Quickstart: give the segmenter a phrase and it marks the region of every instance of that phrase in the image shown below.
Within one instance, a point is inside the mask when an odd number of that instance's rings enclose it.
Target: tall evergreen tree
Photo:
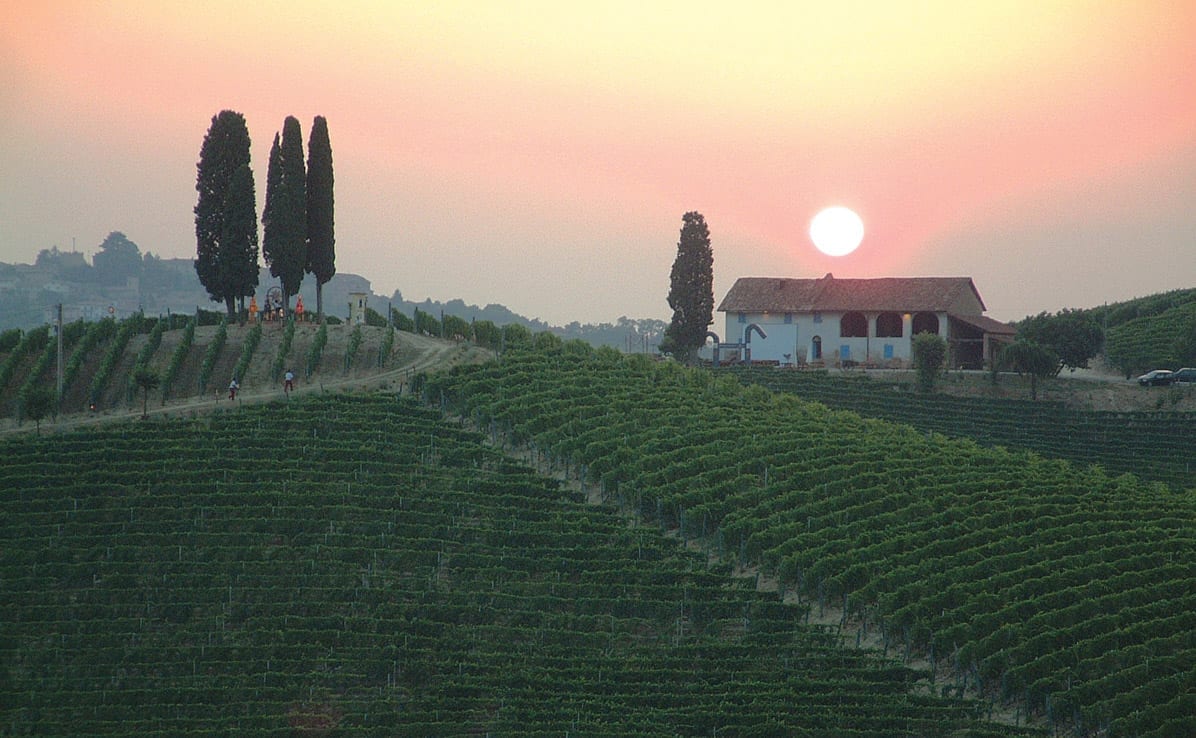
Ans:
[[[316,116],[313,122],[308,145],[307,184],[307,237],[306,270],[316,278],[316,308],[319,319],[323,322],[322,287],[335,273],[334,199],[333,188],[333,161],[326,119],[322,116]]]
[[[245,297],[253,294],[259,280],[258,257],[259,246],[254,177],[248,164],[244,164],[235,172],[229,187],[224,210],[224,218],[221,236],[221,281],[229,287],[224,298],[230,316],[234,314],[234,300],[239,299],[243,309]]]
[[[698,211],[684,213],[677,254],[671,270],[668,303],[674,312],[660,349],[685,362],[693,362],[699,349],[705,342],[707,329],[713,321],[713,256],[709,231],[703,217]]]
[[[300,124],[292,115],[285,119],[281,139],[277,133],[271,150],[268,168],[266,198],[262,218],[264,236],[262,250],[272,276],[280,278],[285,305],[289,309],[291,297],[297,293],[301,284],[306,263],[306,187]]]
[[[198,277],[213,301],[231,304],[229,300],[240,296],[239,287],[226,281],[227,276],[249,269],[257,270],[255,250],[250,263],[234,264],[229,261],[250,258],[242,249],[234,249],[226,254],[221,240],[226,218],[225,211],[230,202],[228,197],[230,186],[237,171],[250,163],[250,138],[243,114],[225,109],[212,118],[211,124],[202,144],[197,169],[197,203],[194,209],[197,245],[197,257],[194,264]],[[243,207],[245,202],[237,202],[237,208]],[[249,197],[253,197],[251,181]],[[257,208],[251,201],[248,207]]]

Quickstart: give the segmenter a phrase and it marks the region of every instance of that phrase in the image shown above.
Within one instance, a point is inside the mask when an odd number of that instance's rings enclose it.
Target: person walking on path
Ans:
[[[284,393],[290,393],[294,388],[294,373],[289,369],[285,372],[284,379]]]
[[[236,399],[236,394],[239,388],[239,385],[235,376],[234,376],[230,382],[228,389],[229,391],[229,400],[232,401]]]

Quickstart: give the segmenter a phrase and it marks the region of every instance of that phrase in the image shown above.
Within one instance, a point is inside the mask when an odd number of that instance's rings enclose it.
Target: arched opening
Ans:
[[[879,314],[876,321],[876,336],[884,338],[898,338],[903,336],[903,324],[901,315],[897,313],[887,312]]]
[[[821,337],[816,335],[812,339],[812,360],[817,361],[822,359],[822,342]]]
[[[850,312],[843,315],[840,321],[840,336],[845,338],[854,337],[858,337],[862,338],[867,337],[868,324],[866,318],[862,313],[856,312]]]
[[[939,319],[935,314],[926,312],[921,312],[914,315],[912,323],[912,332],[914,335],[925,332],[939,334]]]

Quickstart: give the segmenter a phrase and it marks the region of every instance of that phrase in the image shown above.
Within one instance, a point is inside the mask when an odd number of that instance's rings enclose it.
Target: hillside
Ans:
[[[733,367],[725,370],[745,383],[756,384],[869,417],[908,424],[920,430],[971,439],[983,445],[1035,451],[1047,456],[1067,459],[1078,465],[1097,464],[1112,473],[1131,473],[1146,479],[1163,482],[1180,489],[1196,489],[1196,469],[1191,456],[1192,438],[1196,437],[1196,386],[1180,385],[1167,388],[1141,387],[1137,383],[1056,379],[1043,383],[1042,399],[1029,400],[1017,377],[1005,377],[995,387],[988,376],[954,375],[939,381],[940,392],[924,394],[915,391],[909,373],[801,372],[767,367]],[[1095,402],[1124,410],[1089,410]]]
[[[426,394],[490,432],[526,444],[604,499],[643,516],[709,552],[770,576],[795,600],[839,613],[837,623],[858,639],[909,658],[924,657],[952,688],[985,698],[996,708],[1029,712],[1049,723],[1055,734],[1117,736],[1196,736],[1196,500],[1191,489],[1182,492],[1033,454],[994,448],[875,420],[737,383],[732,377],[576,348],[551,355],[527,355],[427,378]]]
[[[413,372],[426,368],[485,359],[493,354],[478,347],[398,331],[386,352],[386,329],[361,325],[361,341],[347,363],[346,359],[354,331],[349,325],[328,325],[325,345],[314,367],[307,364],[320,327],[310,323],[296,325],[284,358],[279,359],[286,331],[285,323],[266,323],[239,383],[238,405],[282,397],[281,371],[291,367],[297,375],[297,393],[356,387],[390,388],[399,392]],[[199,382],[205,357],[219,329],[216,325],[196,326],[189,348],[179,353],[186,332],[182,327],[161,332],[160,344],[148,354],[147,364],[165,378],[177,352],[178,371],[169,388],[156,389],[149,394],[148,409],[151,414],[191,413],[229,406],[227,386],[241,358],[251,326],[228,325],[225,343],[214,359],[206,388],[201,389]],[[141,415],[143,399],[129,379],[152,334],[148,326],[132,334],[123,346],[118,341],[118,333],[87,351],[73,380],[65,384],[60,415],[43,423],[43,428],[61,428]],[[51,361],[32,379],[40,354],[18,356],[8,384],[0,389],[0,432],[32,429],[30,422],[20,420],[19,389],[34,380],[52,386],[55,380]],[[107,360],[111,365],[111,376],[100,393],[93,392],[96,377]],[[14,358],[12,351],[0,355],[0,368]],[[75,346],[68,342],[63,354],[73,357]],[[97,409],[87,409],[93,398]]]
[[[799,736],[1031,736],[1043,732],[983,722],[988,706],[946,695],[954,686],[876,652],[843,649],[834,628],[806,623],[811,607],[783,603],[652,527],[630,524],[613,506],[595,506],[483,444],[483,437],[443,422],[438,414],[390,393],[310,393],[291,400],[255,404],[194,418],[156,418],[39,438],[28,434],[0,442],[0,536],[5,548],[0,571],[0,731],[6,734],[103,735],[635,736],[788,735]]]

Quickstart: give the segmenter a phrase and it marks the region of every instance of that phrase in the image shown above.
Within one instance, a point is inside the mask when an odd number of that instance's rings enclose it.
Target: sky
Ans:
[[[269,145],[289,114],[301,120],[305,144],[316,114],[328,120],[334,161],[337,269],[369,278],[374,293],[502,305],[554,324],[670,317],[666,296],[684,212],[700,211],[711,231],[716,304],[740,276],[820,277],[970,276],[994,319],[1007,320],[1196,286],[1196,5],[1182,1],[806,2],[606,0],[602,2],[394,1],[0,0],[0,261],[28,263],[50,246],[94,254],[109,231],[118,231],[159,257],[194,258],[195,162],[212,117],[225,108],[245,115],[261,210]],[[821,207],[850,206],[866,224],[863,244],[848,256],[825,257],[810,242],[807,225]]]

